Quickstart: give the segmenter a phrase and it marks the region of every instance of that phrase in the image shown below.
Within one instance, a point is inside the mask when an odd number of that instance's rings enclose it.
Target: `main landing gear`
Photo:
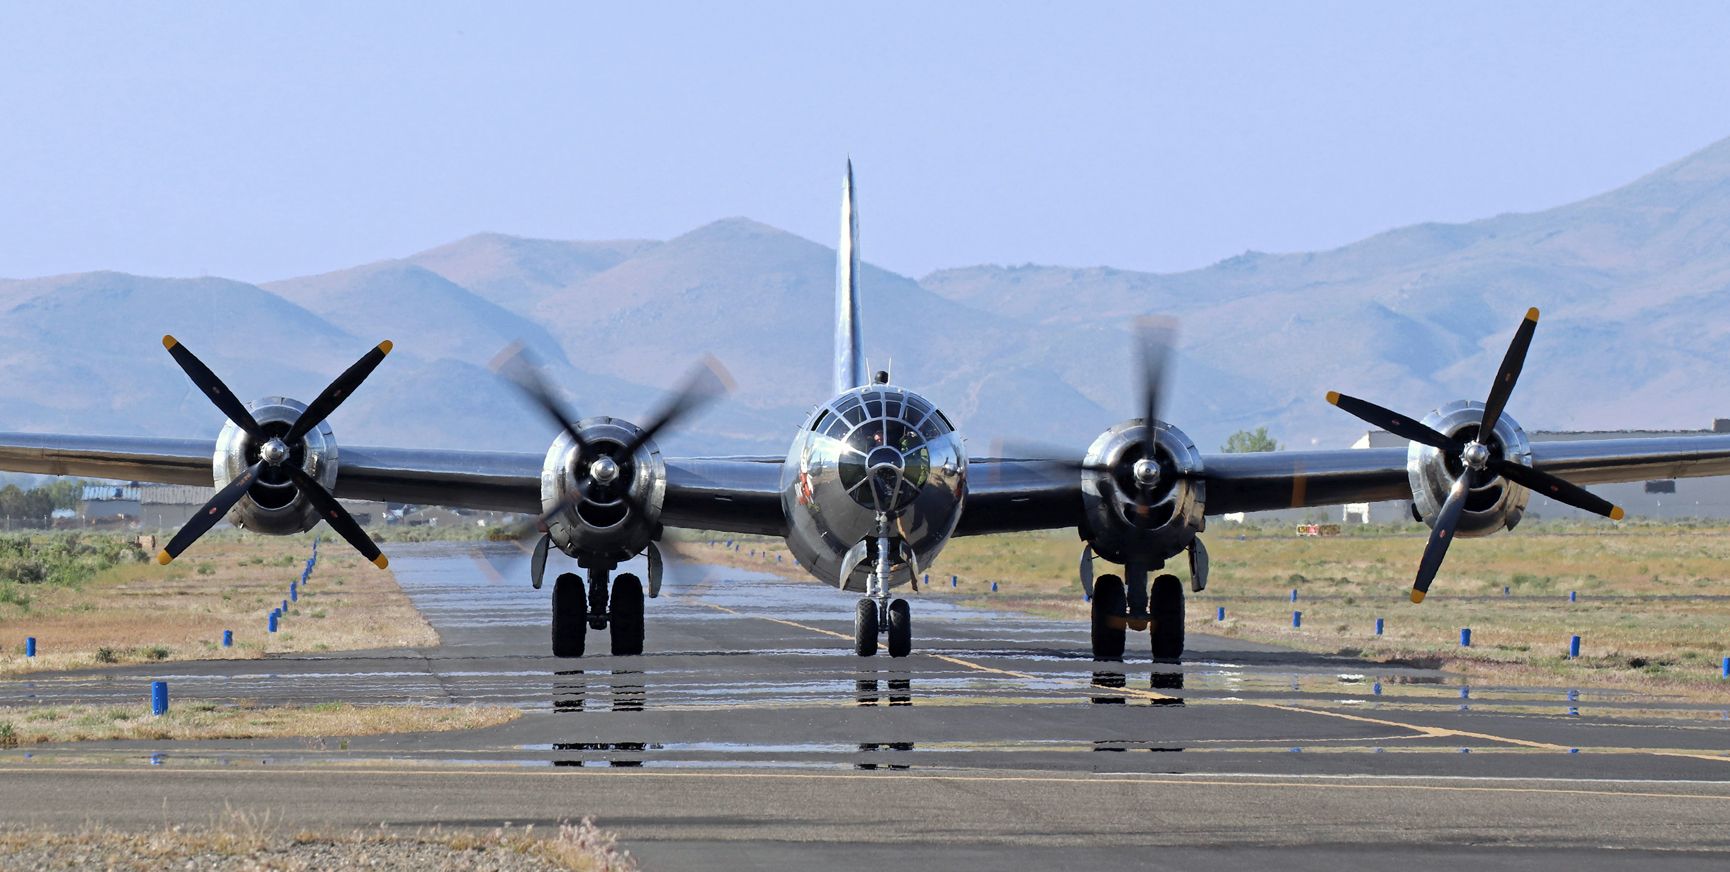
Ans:
[[[642,654],[644,642],[644,595],[642,583],[635,574],[625,573],[612,580],[609,597],[609,569],[590,569],[586,587],[583,579],[573,573],[563,573],[556,579],[552,594],[553,610],[551,632],[554,656],[565,658],[581,657],[585,653],[587,630],[611,629],[611,653],[616,656],[629,656]]]
[[[1182,584],[1175,575],[1163,574],[1154,579],[1150,588],[1146,581],[1146,570],[1132,565],[1126,573],[1131,580],[1128,584],[1116,575],[1101,576],[1094,584],[1091,621],[1092,652],[1094,660],[1111,662],[1123,660],[1127,631],[1147,631],[1150,635],[1152,659],[1156,662],[1176,662],[1181,658],[1185,639],[1184,619],[1185,609]]]

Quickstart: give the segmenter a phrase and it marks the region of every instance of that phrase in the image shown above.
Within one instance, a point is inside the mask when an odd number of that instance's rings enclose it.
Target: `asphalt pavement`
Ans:
[[[915,655],[902,659],[853,657],[850,648],[852,598],[817,584],[725,567],[676,567],[649,612],[645,655],[611,658],[605,631],[591,632],[588,657],[566,661],[549,656],[548,591],[529,588],[525,556],[511,545],[427,543],[392,547],[393,571],[441,638],[438,647],[135,666],[0,680],[0,706],[144,700],[150,680],[168,680],[176,702],[489,704],[521,708],[523,718],[475,732],[243,741],[86,743],[0,752],[1,821],[73,828],[93,820],[130,828],[202,822],[239,807],[302,826],[496,826],[594,815],[652,868],[876,868],[906,862],[928,868],[1292,866],[1587,868],[1725,868],[1730,854],[1730,703],[1562,688],[1468,686],[1448,673],[1297,652],[1192,632],[1183,664],[1149,664],[1144,642],[1123,665],[1090,661],[1086,626],[967,606],[939,596],[913,597]]]

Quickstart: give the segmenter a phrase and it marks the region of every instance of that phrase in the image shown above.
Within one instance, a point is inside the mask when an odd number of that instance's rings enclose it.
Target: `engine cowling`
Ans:
[[[1487,438],[1478,434],[1484,412],[1483,402],[1457,401],[1432,411],[1422,422],[1446,436],[1464,439],[1476,438],[1490,448],[1492,454],[1526,466],[1532,466],[1530,443],[1518,423],[1504,412]],[[1522,517],[1530,496],[1528,489],[1499,476],[1486,476],[1484,483],[1470,491],[1455,534],[1459,537],[1479,537],[1516,526]],[[1427,524],[1432,525],[1461,471],[1460,460],[1428,445],[1412,441],[1408,449],[1408,473],[1415,513]]]
[[[271,535],[289,535],[308,531],[322,520],[318,512],[281,470],[266,465],[244,496],[227,515],[232,524],[250,531]],[[288,462],[297,464],[328,491],[334,490],[338,469],[338,448],[329,424],[321,421],[298,444],[290,445]],[[259,460],[262,446],[232,421],[226,421],[218,436],[213,457],[214,487],[221,489]],[[283,436],[306,408],[306,404],[290,398],[271,395],[247,405],[262,431],[271,436]]]
[[[593,565],[613,566],[640,553],[658,534],[665,493],[666,469],[655,442],[647,440],[629,457],[616,456],[644,432],[629,421],[602,416],[583,419],[575,424],[588,451],[582,451],[569,433],[561,432],[548,449],[541,474],[541,497],[544,512],[569,503],[568,508],[547,520],[547,530],[554,545],[586,567]],[[586,495],[571,502],[581,483]]]
[[[1144,510],[1139,502],[1135,468],[1144,455],[1145,426],[1139,418],[1113,426],[1094,441],[1086,453],[1081,491],[1084,507],[1082,535],[1100,557],[1112,562],[1127,563],[1131,558],[1156,564],[1182,553],[1205,527],[1205,481],[1201,478],[1202,460],[1194,442],[1185,433],[1163,422],[1155,422],[1157,482],[1150,488]]]

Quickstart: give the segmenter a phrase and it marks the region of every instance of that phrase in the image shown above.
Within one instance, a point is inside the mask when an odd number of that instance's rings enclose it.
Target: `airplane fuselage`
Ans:
[[[863,591],[876,565],[880,541],[891,542],[891,587],[914,581],[918,567],[929,566],[943,548],[960,518],[966,495],[967,458],[961,439],[945,416],[929,401],[912,391],[886,384],[872,384],[844,392],[816,410],[799,429],[782,469],[781,498],[788,525],[787,544],[800,565],[825,583],[847,590]],[[865,542],[870,558],[847,566],[849,551]]]

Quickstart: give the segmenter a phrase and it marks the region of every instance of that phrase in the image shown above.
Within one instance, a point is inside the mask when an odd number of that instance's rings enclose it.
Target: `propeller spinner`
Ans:
[[[1328,402],[1369,423],[1408,440],[1430,446],[1458,459],[1462,469],[1437,515],[1416,575],[1411,595],[1412,603],[1422,602],[1444,558],[1466,504],[1469,491],[1496,475],[1563,503],[1616,520],[1623,519],[1624,510],[1570,482],[1501,456],[1494,444],[1483,441],[1498,422],[1521,371],[1534,334],[1539,315],[1538,308],[1530,308],[1516,332],[1489,393],[1478,430],[1469,439],[1447,436],[1420,422],[1364,400],[1334,392],[1327,393]]]

